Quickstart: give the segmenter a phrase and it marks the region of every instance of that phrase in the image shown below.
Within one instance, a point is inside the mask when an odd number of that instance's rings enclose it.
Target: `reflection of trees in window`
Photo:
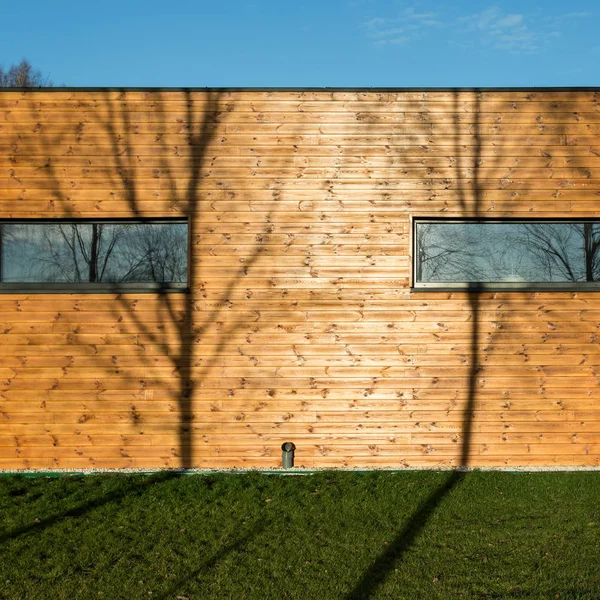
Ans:
[[[477,231],[470,232],[463,227],[459,229],[455,227],[455,231],[446,231],[443,224],[432,224],[420,223],[418,227],[418,241],[417,246],[418,260],[417,279],[424,281],[452,281],[458,279],[462,281],[479,281],[484,275],[477,260]]]
[[[520,235],[520,242],[523,246],[534,258],[542,280],[553,281],[591,282],[600,280],[600,226],[592,223],[541,223],[523,225],[523,231]]]
[[[418,265],[420,269],[417,274],[417,281],[466,282],[512,281],[524,280],[523,255],[515,251],[515,247],[506,243],[507,231],[499,224],[455,223],[419,223],[418,228]]]
[[[5,224],[2,228],[2,250],[3,282],[58,282],[79,283],[162,282],[183,283],[187,281],[187,225],[182,223],[61,223],[22,224]]]
[[[185,226],[180,225],[172,226],[155,227],[143,226],[137,226],[119,243],[114,261],[115,272],[113,281],[150,282],[185,282],[187,278],[187,232]]]
[[[452,283],[491,282],[589,282],[600,281],[600,224],[585,222],[527,222],[516,223],[504,222],[446,222],[416,223],[416,282],[448,282]]]
[[[83,282],[91,282],[114,281],[107,272],[109,261],[117,243],[124,236],[129,225],[81,224],[52,224],[44,227],[43,234],[47,252],[41,251],[36,260],[41,263],[48,270],[46,274],[50,281]]]

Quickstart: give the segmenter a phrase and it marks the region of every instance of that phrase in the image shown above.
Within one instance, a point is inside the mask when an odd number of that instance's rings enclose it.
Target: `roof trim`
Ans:
[[[131,92],[218,92],[323,92],[440,92],[508,92],[512,91],[525,92],[547,92],[551,91],[566,92],[600,92],[600,86],[586,86],[564,87],[557,86],[543,87],[142,87],[110,86],[108,87],[53,87],[1,88],[0,92],[106,92],[110,91]]]

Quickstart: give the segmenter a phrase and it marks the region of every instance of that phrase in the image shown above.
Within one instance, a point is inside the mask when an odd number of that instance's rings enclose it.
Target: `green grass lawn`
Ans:
[[[600,599],[600,472],[516,474],[478,471],[460,475],[447,472],[362,473],[326,472],[306,476],[282,477],[257,473],[180,476],[169,474],[42,478],[0,477],[1,542],[0,571],[0,599],[121,598],[183,599],[280,598],[318,600],[372,598],[408,599],[487,598]]]

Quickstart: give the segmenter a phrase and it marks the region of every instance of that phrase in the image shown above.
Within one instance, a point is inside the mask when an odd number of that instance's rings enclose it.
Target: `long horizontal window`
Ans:
[[[497,289],[600,289],[600,221],[583,220],[471,221],[415,219],[414,224],[414,286],[422,288]]]
[[[187,222],[178,220],[161,221],[84,221],[0,221],[0,291],[28,290],[39,291],[90,291],[135,290],[144,291],[185,289],[187,285],[188,261],[188,241]]]

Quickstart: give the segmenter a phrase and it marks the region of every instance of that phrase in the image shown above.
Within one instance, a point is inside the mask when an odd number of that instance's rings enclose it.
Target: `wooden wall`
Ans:
[[[597,216],[600,208],[600,93],[592,91],[193,91],[76,91],[72,90],[0,91],[0,216],[13,218],[60,217],[190,216],[191,294],[0,295],[0,468],[277,467],[283,440],[297,444],[296,464],[307,467],[341,467],[597,465],[600,458],[600,293],[466,293],[410,291],[409,216]]]

